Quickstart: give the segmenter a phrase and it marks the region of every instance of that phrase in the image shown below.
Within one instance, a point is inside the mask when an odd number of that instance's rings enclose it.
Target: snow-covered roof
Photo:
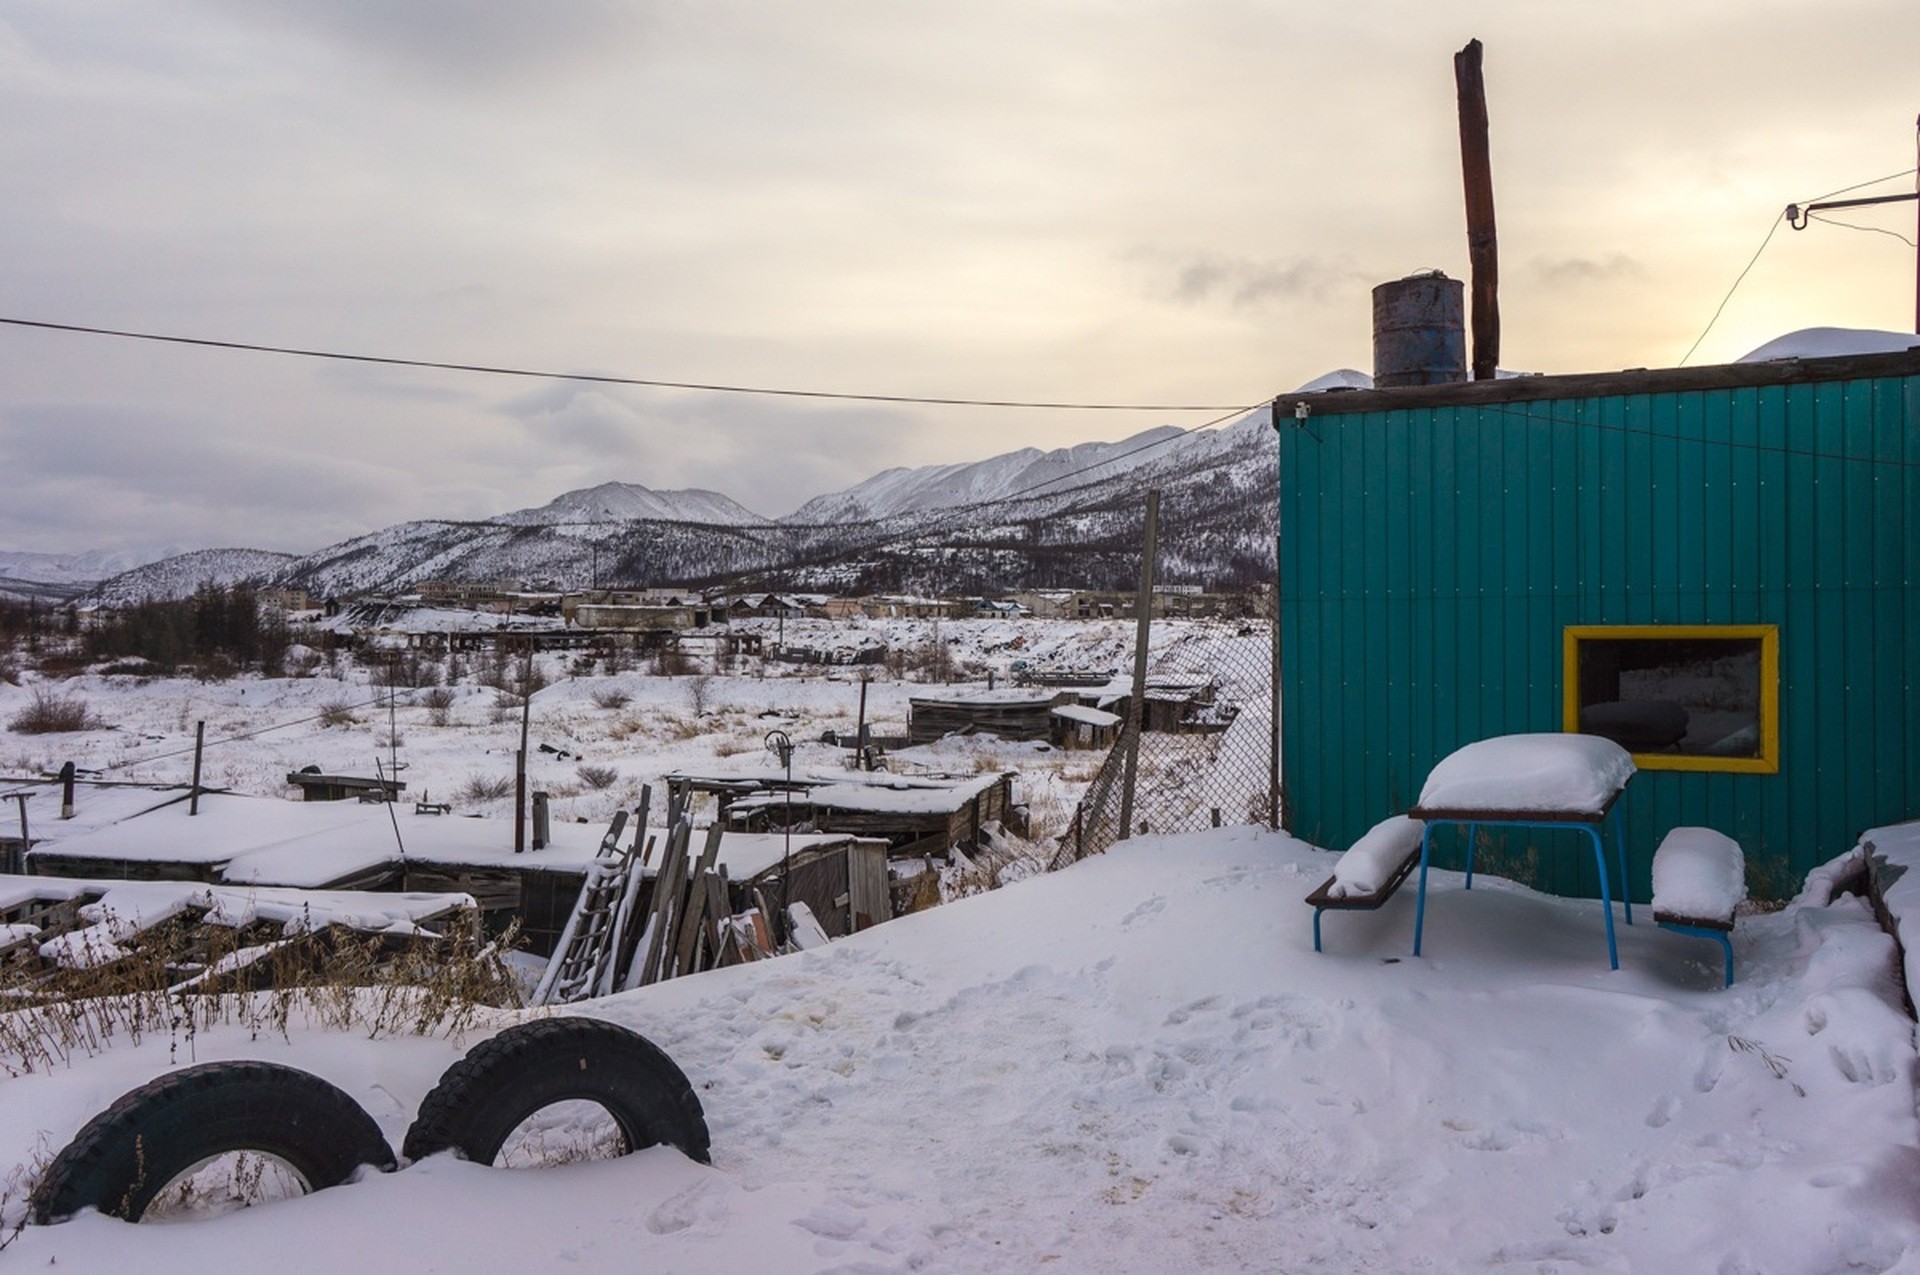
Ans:
[[[1072,721],[1099,727],[1117,726],[1122,720],[1119,715],[1095,708],[1074,704],[1057,706],[1050,715]]]
[[[1830,327],[1815,327],[1796,331],[1771,340],[1736,361],[1743,364],[1785,359],[1823,358],[1865,354],[1892,353],[1920,347],[1920,336],[1912,333]]]
[[[793,796],[793,803],[841,811],[881,814],[940,814],[956,810],[1002,781],[997,774],[939,786],[905,783],[884,786],[855,782],[822,785]],[[787,802],[787,794],[768,792],[735,799],[729,808],[736,810],[780,807]]]
[[[83,834],[36,846],[33,854],[54,854],[64,858],[174,863],[219,867],[227,880],[265,885],[314,886],[348,878],[400,859],[461,865],[580,871],[593,859],[604,831],[603,826],[562,823],[552,825],[553,843],[540,851],[514,854],[512,821],[454,816],[417,816],[405,802],[392,805],[352,801],[304,802],[220,793],[202,793],[198,816],[189,816],[185,802],[168,805]]]

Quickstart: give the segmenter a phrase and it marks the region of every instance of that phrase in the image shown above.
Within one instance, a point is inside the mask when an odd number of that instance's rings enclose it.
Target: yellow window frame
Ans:
[[[1761,655],[1760,716],[1760,755],[1756,757],[1721,757],[1656,753],[1632,755],[1636,766],[1642,769],[1701,772],[1775,774],[1780,768],[1779,715],[1779,631],[1777,625],[1589,625],[1566,627],[1563,632],[1563,730],[1577,734],[1579,721],[1580,643],[1589,640],[1643,640],[1690,639],[1759,640]]]

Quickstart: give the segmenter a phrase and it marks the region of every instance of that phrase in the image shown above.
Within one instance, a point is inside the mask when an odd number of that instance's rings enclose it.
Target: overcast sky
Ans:
[[[0,5],[0,316],[431,360],[858,393],[1139,403],[1252,404],[1339,366],[1369,367],[1369,287],[1426,267],[1467,273],[1451,57],[1471,36],[1486,42],[1507,366],[1555,373],[1678,363],[1786,203],[1914,166],[1920,14],[1915,0],[1676,0],[1282,3],[1277,0],[580,0],[502,3],[461,0],[5,0]],[[605,480],[718,490],[769,516],[893,466],[972,460],[1021,446],[1058,447],[1205,416],[938,409],[529,382],[159,345],[0,326],[0,549],[62,551],[239,545],[302,551],[412,516],[487,516]],[[1891,236],[1820,226],[1776,235],[1692,362],[1724,361],[1800,326],[1910,327],[1914,251]],[[1855,217],[1913,238],[1914,207]]]

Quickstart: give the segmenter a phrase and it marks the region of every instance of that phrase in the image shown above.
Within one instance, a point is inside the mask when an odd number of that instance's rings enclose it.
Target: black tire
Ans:
[[[709,1163],[709,1134],[699,1101],[684,1074],[663,1051],[638,1034],[606,1021],[564,1016],[521,1024],[480,1043],[446,1071],[424,1102],[404,1141],[404,1155],[412,1162],[450,1148],[469,1161],[492,1165],[510,1133],[533,1113],[560,1101],[589,1099],[606,1109],[621,1129],[628,1152],[660,1144],[675,1146],[695,1162]]]
[[[393,1170],[396,1158],[375,1122],[350,1096],[323,1079],[292,1067],[257,1061],[204,1063],[169,1073],[127,1093],[85,1126],[52,1162],[32,1195],[32,1218],[39,1224],[62,1221],[88,1206],[129,1221],[138,1221],[157,1193],[182,1172],[208,1159],[237,1150],[276,1155],[303,1178],[310,1191],[347,1181],[362,1164]]]

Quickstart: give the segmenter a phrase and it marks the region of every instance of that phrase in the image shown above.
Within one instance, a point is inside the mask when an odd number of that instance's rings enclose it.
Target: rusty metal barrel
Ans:
[[[1464,320],[1464,284],[1435,270],[1379,285],[1373,289],[1374,383],[1381,388],[1462,382],[1468,380]]]

